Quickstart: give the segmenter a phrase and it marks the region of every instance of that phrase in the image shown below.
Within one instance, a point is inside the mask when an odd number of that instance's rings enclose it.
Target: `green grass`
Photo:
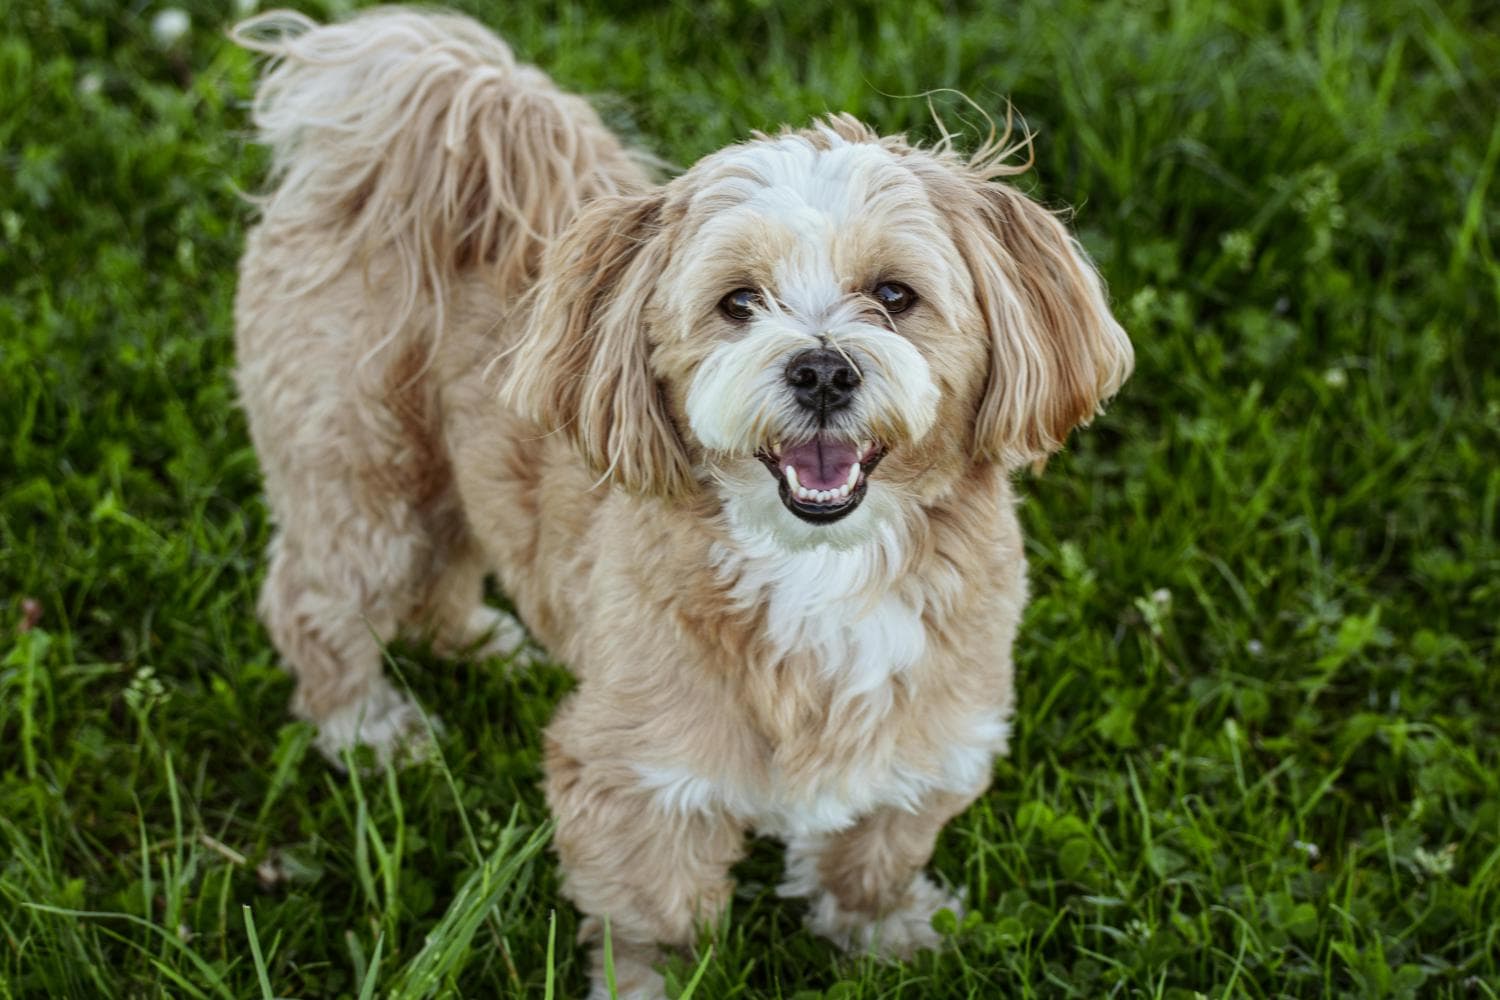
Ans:
[[[773,844],[755,845],[727,924],[669,973],[702,997],[1500,997],[1500,541],[1500,177],[1500,14],[1493,5],[1100,0],[988,5],[841,2],[564,5],[549,14],[476,0],[469,6],[641,145],[682,164],[754,129],[847,109],[888,130],[932,134],[920,91],[953,86],[1000,114],[1008,97],[1038,134],[1034,194],[1071,206],[1139,351],[1138,371],[1108,415],[1023,490],[1035,596],[1019,646],[1020,708],[1014,750],[987,796],[944,833],[933,867],[967,891],[971,910],[947,950],[900,967],[844,957],[801,930],[799,906],[773,897],[781,860]],[[193,3],[193,31],[168,51],[151,41],[148,4],[0,0],[0,754],[0,997],[571,996],[585,988],[575,912],[560,902],[539,781],[539,732],[569,682],[560,667],[509,675],[495,663],[446,663],[417,648],[394,649],[392,664],[447,724],[441,765],[356,778],[326,768],[284,710],[291,688],[252,612],[268,521],[230,377],[233,269],[265,159],[245,138],[253,62],[224,43],[221,4]]]

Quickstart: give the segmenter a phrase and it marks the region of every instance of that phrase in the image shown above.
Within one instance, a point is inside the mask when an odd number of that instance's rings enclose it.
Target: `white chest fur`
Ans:
[[[829,714],[841,720],[838,743],[844,750],[790,772],[774,757],[753,767],[714,767],[709,761],[677,762],[637,768],[645,785],[655,791],[658,802],[675,811],[726,809],[753,822],[761,831],[789,837],[843,829],[882,805],[914,809],[930,791],[968,791],[983,784],[995,755],[1004,749],[1008,728],[999,709],[979,706],[956,717],[951,713],[924,722],[920,712],[892,719],[893,693],[927,653],[928,636],[923,621],[924,600],[920,583],[905,578],[904,540],[886,524],[867,545],[844,549],[823,546],[790,552],[768,537],[745,533],[715,553],[719,571],[732,583],[732,595],[747,606],[764,605],[775,660],[792,657],[811,666],[830,695]]]
[[[797,653],[810,654],[836,690],[835,703],[862,696],[878,696],[894,678],[917,663],[926,651],[926,635],[922,620],[922,600],[914,587],[904,591],[899,577],[904,566],[903,541],[892,526],[881,525],[870,542],[850,549],[821,546],[793,551],[784,550],[768,535],[746,533],[716,553],[720,573],[734,581],[733,596],[747,607],[766,602],[768,633],[779,657]]]

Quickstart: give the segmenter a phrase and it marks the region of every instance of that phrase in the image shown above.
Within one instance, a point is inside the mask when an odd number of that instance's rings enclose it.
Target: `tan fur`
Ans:
[[[285,13],[248,21],[235,36],[279,59],[257,95],[257,117],[275,151],[274,189],[246,249],[237,304],[238,379],[277,525],[260,611],[296,682],[295,711],[318,724],[325,753],[363,741],[388,754],[420,732],[420,716],[380,675],[379,645],[402,628],[432,629],[447,649],[514,650],[521,633],[481,603],[483,574],[494,571],[536,639],[580,678],[546,733],[546,773],[565,893],[584,911],[590,940],[608,917],[624,996],[660,996],[656,947],[685,946],[730,903],[729,870],[751,828],[781,834],[791,845],[785,893],[811,898],[810,924],[844,944],[900,954],[932,944],[931,911],[960,905],[920,873],[945,822],[985,789],[1013,707],[1011,648],[1028,593],[1010,474],[1057,447],[1129,373],[1130,346],[1109,315],[1097,275],[1056,219],[993,178],[1011,172],[996,141],[972,159],[878,135],[845,115],[724,150],[658,188],[590,110],[466,19],[387,9],[326,29]],[[888,447],[860,511],[829,527],[808,526],[782,509],[754,452],[790,432],[779,396],[733,419],[692,388],[749,336],[767,345],[833,342],[863,371],[857,432]],[[727,290],[749,284],[773,297],[751,326],[735,326],[714,309]],[[882,279],[921,286],[921,305],[893,318],[863,296]],[[784,210],[807,171],[833,171],[806,189],[832,201]],[[784,357],[770,348],[744,375],[778,385]]]
[[[653,239],[659,227],[660,195],[601,197],[587,206],[548,258],[543,278],[532,292],[531,321],[509,351],[527,361],[514,366],[504,400],[543,427],[561,430],[573,441],[594,473],[633,492],[679,496],[689,492],[692,474],[682,447],[650,377],[644,341],[638,336],[643,299],[615,296],[616,287],[647,285],[658,272],[665,250]]]

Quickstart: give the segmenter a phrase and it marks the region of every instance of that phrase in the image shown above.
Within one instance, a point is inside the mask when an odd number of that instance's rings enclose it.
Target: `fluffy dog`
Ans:
[[[1028,593],[1011,473],[1054,452],[1123,383],[1134,358],[1093,267],[1058,219],[997,178],[1019,172],[1001,136],[964,158],[945,141],[925,148],[840,115],[716,151],[664,185],[576,98],[471,20],[385,9],[330,27],[278,12],[237,28],[240,43],[275,57],[257,92],[253,117],[273,155],[272,186],[246,248],[237,300],[238,381],[277,525],[259,612],[297,683],[293,710],[317,724],[325,753],[364,742],[387,754],[420,732],[420,714],[382,677],[379,644],[404,628],[424,629],[454,650],[514,651],[522,629],[482,603],[482,578],[494,572],[534,636],[579,678],[546,734],[546,785],[565,888],[595,945],[595,994],[603,995],[598,935],[608,917],[622,995],[659,996],[658,947],[686,945],[730,900],[729,873],[751,828],[784,838],[788,853],[784,894],[809,898],[811,928],[850,947],[900,955],[934,943],[930,915],[956,903],[922,873],[941,828],[986,788],[1013,709],[1012,644]]]

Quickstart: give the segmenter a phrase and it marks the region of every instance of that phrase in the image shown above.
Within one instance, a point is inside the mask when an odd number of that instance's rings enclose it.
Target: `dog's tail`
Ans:
[[[256,91],[252,119],[272,153],[271,190],[261,201],[265,220],[286,232],[317,232],[326,258],[308,262],[307,288],[326,282],[352,265],[366,269],[378,255],[395,262],[393,272],[383,265],[378,280],[399,286],[385,289],[384,301],[398,303],[388,329],[394,334],[428,295],[439,332],[455,275],[481,267],[498,295],[516,294],[534,280],[541,253],[586,202],[599,195],[638,189],[649,182],[644,169],[581,98],[562,92],[539,69],[517,63],[508,47],[485,28],[463,16],[384,7],[335,25],[320,26],[297,12],[275,11],[246,20],[231,31],[234,42],[273,58]]]

